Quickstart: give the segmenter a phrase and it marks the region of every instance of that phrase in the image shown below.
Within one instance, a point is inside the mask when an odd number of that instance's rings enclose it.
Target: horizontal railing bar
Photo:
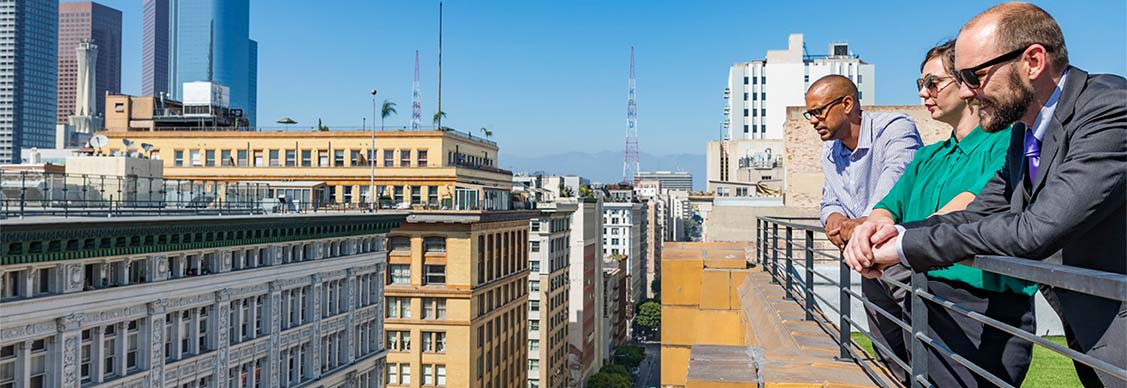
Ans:
[[[781,220],[769,217],[760,217],[769,223],[774,224],[785,227],[792,227],[792,228],[806,231],[807,230],[818,232],[822,232],[825,228],[819,224],[814,224],[794,222]],[[809,219],[812,220],[818,220],[816,219]]]
[[[919,290],[917,294],[927,300],[979,322],[1003,331],[1020,338],[1045,347],[1067,357],[1116,376],[1127,381],[1127,371],[1093,357],[1062,346],[1031,333],[1027,332],[974,311],[970,311],[957,305],[952,302],[925,291]]]
[[[861,328],[860,324],[850,317],[844,317],[845,320],[850,323],[851,327],[856,330],[870,340],[875,349],[879,349],[884,351],[890,355],[890,359],[894,361],[905,370],[911,370],[911,369],[906,360],[902,360],[895,356],[893,351],[888,347],[876,340],[871,331]],[[877,355],[871,355],[874,357]]]
[[[1061,288],[1123,302],[1127,300],[1127,275],[1117,274],[1085,268],[1048,263],[1042,261],[1003,256],[986,255],[977,257],[967,262],[961,262],[970,266],[994,273],[1022,279],[1054,287]]]
[[[920,340],[925,344],[933,348],[982,377],[1001,387],[1013,388],[1013,386],[1007,383],[1000,378],[980,367],[973,362],[943,346],[938,343],[933,339],[923,333],[915,333],[915,337]]]
[[[903,330],[910,332],[913,331],[907,322],[893,316],[882,308],[869,300],[862,295],[850,289],[844,289],[845,292],[856,298],[866,306],[870,306],[878,313],[889,319]]]

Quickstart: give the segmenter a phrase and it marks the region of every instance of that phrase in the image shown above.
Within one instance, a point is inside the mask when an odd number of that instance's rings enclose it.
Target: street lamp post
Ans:
[[[370,149],[368,159],[370,167],[370,182],[368,194],[369,206],[370,212],[375,212],[375,189],[374,185],[375,165],[375,124],[371,128]],[[372,106],[373,118],[375,117],[376,111],[376,101],[377,89],[371,89]]]

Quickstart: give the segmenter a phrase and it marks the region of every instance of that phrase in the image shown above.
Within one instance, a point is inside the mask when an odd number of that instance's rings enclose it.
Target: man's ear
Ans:
[[[1033,44],[1026,49],[1022,56],[1022,60],[1026,65],[1026,75],[1031,81],[1039,78],[1045,75],[1048,70],[1049,64],[1049,59],[1047,50],[1040,44]]]

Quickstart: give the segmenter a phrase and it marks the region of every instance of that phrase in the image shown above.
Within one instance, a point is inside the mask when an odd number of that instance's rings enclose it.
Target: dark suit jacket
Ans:
[[[966,210],[903,225],[907,229],[901,240],[904,256],[915,271],[922,271],[942,267],[978,254],[1011,256],[1041,260],[1059,252],[1062,264],[1122,274],[1127,273],[1127,79],[1112,75],[1091,75],[1077,68],[1070,68],[1051,121],[1042,141],[1040,165],[1030,190],[1023,183],[1027,170],[1024,152],[1024,131],[1015,126],[1004,166],[990,181]],[[1092,318],[1080,310],[1097,308],[1083,302],[1104,304],[1110,300],[1067,292],[1058,292],[1065,319],[1077,312],[1079,317]],[[1119,306],[1116,301],[1107,307]]]

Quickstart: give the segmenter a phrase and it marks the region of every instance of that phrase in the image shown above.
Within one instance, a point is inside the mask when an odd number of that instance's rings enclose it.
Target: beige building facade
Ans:
[[[408,216],[408,222],[388,234],[388,261],[385,305],[387,361],[386,387],[525,387],[528,383],[528,318],[531,308],[528,302],[528,232],[530,219],[539,215],[534,211],[503,211],[499,212],[418,212]]]

